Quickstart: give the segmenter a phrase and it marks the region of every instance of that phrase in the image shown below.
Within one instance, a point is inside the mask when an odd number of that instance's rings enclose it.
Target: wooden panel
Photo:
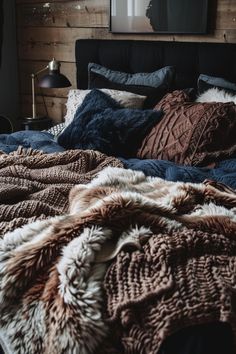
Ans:
[[[41,0],[16,0],[17,8],[17,27],[20,81],[22,116],[31,115],[31,89],[30,74],[40,69],[45,65],[54,57],[62,63],[61,71],[69,78],[73,85],[72,87],[76,87],[75,49],[75,40],[88,38],[101,39],[126,39],[149,40],[207,42],[227,42],[236,43],[236,0],[209,0],[209,34],[205,35],[165,35],[145,34],[141,35],[129,34],[111,34],[108,29],[109,13],[109,0],[51,0],[48,2]],[[50,116],[57,122],[62,121],[65,113],[65,105],[68,88],[64,89],[48,89],[43,91]],[[45,114],[42,98],[36,84],[37,100],[37,109],[39,114]]]
[[[212,17],[210,12],[210,22],[209,27],[211,28],[215,28],[219,30],[222,29],[236,29],[236,1],[234,0],[221,0],[217,2],[217,8],[215,16],[214,15],[214,9],[212,12]]]
[[[34,73],[46,66],[49,63],[45,61],[19,61],[20,84],[20,89],[22,94],[31,94],[31,73]],[[76,88],[76,67],[75,63],[69,63],[61,62],[61,73],[65,75],[69,79],[72,84],[72,86],[68,88],[44,89],[40,89],[37,85],[37,80],[35,80],[35,89],[36,93],[41,94],[41,90],[45,96],[67,97],[68,90],[72,88]],[[44,73],[38,75],[40,76],[44,74]]]
[[[45,97],[45,101],[47,108],[49,117],[52,118],[55,123],[58,123],[63,121],[66,111],[66,105],[65,107],[66,100],[65,98],[49,97]],[[23,117],[32,116],[32,109],[31,105],[32,103],[32,99],[31,95],[22,95],[21,98],[21,112],[20,116]],[[45,116],[46,112],[45,113],[45,108],[43,102],[43,100],[41,96],[36,96],[36,109],[37,115],[40,115]]]
[[[61,61],[73,62],[75,59],[75,52],[74,48],[76,39],[83,38],[102,38],[111,37],[106,29],[83,28],[79,29],[75,28],[57,28],[33,27],[31,28],[23,28],[18,31],[18,45],[19,57],[20,59],[43,60],[49,60],[53,57]]]
[[[36,4],[34,1],[18,5],[18,25],[37,26],[54,26],[77,27],[107,27],[109,20],[109,0],[96,0],[96,3],[89,0],[73,1],[59,1],[41,2],[37,0]],[[210,0],[209,15],[210,23],[209,28],[214,29],[233,29],[236,25],[236,1],[232,0],[221,0],[216,3]],[[215,6],[217,8],[215,14]]]
[[[47,2],[44,0],[35,0],[37,1],[33,0],[15,0],[16,2],[16,4],[24,4],[35,3],[35,2],[39,3],[43,3],[47,4],[49,2]],[[72,0],[50,0],[49,3],[61,2],[69,2]],[[73,1],[77,2],[80,0],[75,0]]]
[[[74,48],[75,44],[75,40],[80,38],[115,39],[163,40],[186,41],[190,41],[194,42],[198,41],[209,42],[236,42],[236,29],[228,30],[217,30],[211,34],[198,36],[194,35],[134,35],[114,35],[110,33],[105,29],[83,28],[79,29],[75,28],[38,28],[36,27],[31,29],[25,28],[20,31],[18,38],[19,58],[29,60],[49,60],[53,57],[61,61],[73,62],[75,54]]]
[[[51,0],[47,2],[48,1],[42,0],[15,0],[16,4],[22,4],[39,3],[47,4],[50,3],[50,4],[53,3],[63,2],[65,3],[73,1],[78,3],[83,0]],[[109,0],[107,0],[108,2],[109,5]],[[93,1],[95,0],[90,0]]]
[[[82,0],[80,1],[54,2],[40,3],[36,2],[28,4],[22,4],[17,6],[17,18],[18,26],[44,26],[67,27],[107,27],[109,22],[108,5],[108,0],[96,0],[96,2],[88,0]]]
[[[236,29],[231,29],[227,30],[216,30],[211,33],[207,35],[195,36],[194,35],[190,36],[180,35],[172,36],[172,40],[180,41],[185,42],[185,41],[194,42],[205,42],[232,43],[236,43]]]
[[[69,1],[41,2],[37,0],[37,2],[29,2],[27,3],[18,1],[17,12],[17,18],[18,26],[38,26],[71,27],[108,27],[109,21],[109,0],[97,0],[93,2],[89,0],[73,1]],[[209,26],[210,29],[236,29],[236,1],[228,0],[222,0],[217,2],[217,8],[214,2],[210,3],[209,10],[209,17],[210,21]]]

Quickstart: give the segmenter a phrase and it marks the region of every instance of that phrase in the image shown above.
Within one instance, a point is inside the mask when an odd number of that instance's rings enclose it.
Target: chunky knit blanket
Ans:
[[[119,353],[157,353],[164,339],[171,333],[185,326],[218,320],[230,323],[236,335],[236,311],[235,307],[236,285],[236,194],[222,185],[209,182],[198,184],[167,182],[158,178],[145,177],[142,172],[107,167],[88,184],[80,184],[71,189],[69,214],[36,222],[6,234],[0,242],[0,336],[11,353],[56,353],[108,353],[109,328],[115,328],[121,339]]]
[[[116,159],[94,151],[90,151],[72,150],[61,153],[45,154],[36,150],[19,148],[18,151],[8,154],[0,152],[0,236],[7,232],[32,221],[48,218],[49,216],[62,215],[68,208],[68,198],[69,192],[74,185],[80,183],[88,183],[100,171],[108,166],[113,166],[120,167],[123,165]]]

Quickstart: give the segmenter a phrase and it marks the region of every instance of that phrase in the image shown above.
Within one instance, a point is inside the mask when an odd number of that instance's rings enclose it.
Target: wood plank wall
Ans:
[[[76,75],[75,71],[74,48],[75,40],[81,38],[112,39],[132,39],[155,40],[190,41],[227,42],[232,42],[236,43],[236,0],[209,0],[209,34],[200,36],[192,35],[117,35],[109,33],[109,0],[79,0],[75,1],[61,0],[51,0],[47,2],[40,0],[16,0],[17,21],[18,52],[20,79],[20,90],[21,116],[31,116],[31,92],[30,73],[38,71],[43,67],[54,57],[62,63],[61,70],[70,80],[74,89],[76,86],[75,79]],[[65,113],[65,105],[68,89],[44,89],[43,91],[50,116],[56,122],[62,121]],[[39,88],[36,88],[37,94],[36,100],[37,104],[37,112],[40,114],[45,114],[42,98],[40,94]]]

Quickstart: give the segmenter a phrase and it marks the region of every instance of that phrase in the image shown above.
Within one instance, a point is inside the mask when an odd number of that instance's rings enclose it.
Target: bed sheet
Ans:
[[[46,153],[61,152],[65,151],[64,148],[57,144],[53,135],[47,132],[35,131],[29,130],[24,131],[20,131],[10,134],[0,134],[0,150],[6,153],[9,153],[17,150],[20,145],[24,148],[30,148],[42,151]]]

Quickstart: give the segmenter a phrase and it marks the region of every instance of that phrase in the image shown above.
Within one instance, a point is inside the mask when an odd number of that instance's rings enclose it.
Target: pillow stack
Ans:
[[[135,157],[138,149],[144,137],[148,134],[151,129],[162,117],[162,113],[154,110],[145,110],[124,108],[110,96],[99,90],[93,90],[87,94],[82,104],[77,108],[75,116],[73,120],[61,134],[58,138],[58,143],[66,149],[86,149],[97,150],[111,156],[130,157]]]
[[[113,98],[115,101],[125,108],[131,108],[142,109],[146,98],[147,97],[129,92],[110,89],[101,89],[101,91]],[[74,89],[69,91],[68,98],[66,105],[67,111],[65,117],[65,126],[67,126],[71,123],[74,118],[76,111],[82,104],[85,98],[92,90],[84,90]]]
[[[188,89],[165,94],[171,89],[174,78],[174,67],[166,67],[151,73],[142,73],[132,74],[111,70],[98,64],[89,63],[89,90],[70,90],[67,103],[67,113],[65,119],[66,129],[59,135],[58,142],[67,149],[90,149],[97,150],[106,154],[119,157],[137,157],[143,159],[155,159],[168,160],[180,164],[196,166],[206,166],[216,161],[236,156],[236,84],[223,79],[204,75],[199,75],[198,86],[198,91],[202,94],[192,103]],[[153,107],[153,103],[158,101],[153,110],[142,110],[148,106]]]
[[[67,102],[67,112],[65,118],[65,129],[60,134],[57,142],[67,149],[93,149],[110,155],[124,157],[135,157],[143,139],[153,126],[162,116],[162,112],[158,112],[141,108],[153,108],[158,101],[169,91],[173,83],[175,72],[174,67],[168,66],[155,71],[151,73],[141,73],[133,74],[111,70],[98,64],[90,63],[88,67],[89,90],[70,90]]]

